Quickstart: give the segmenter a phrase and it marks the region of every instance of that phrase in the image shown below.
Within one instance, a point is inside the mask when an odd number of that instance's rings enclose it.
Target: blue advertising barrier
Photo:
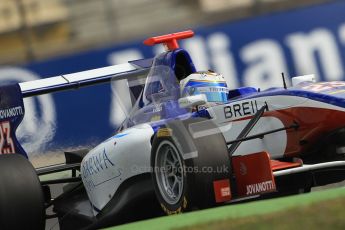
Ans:
[[[305,74],[315,74],[319,81],[344,80],[345,46],[345,1],[335,1],[335,2],[257,17],[235,22],[219,24],[195,29],[196,36],[181,43],[183,48],[188,50],[198,70],[212,69],[223,74],[228,82],[229,87],[233,88],[243,85],[265,88],[276,86],[282,86],[281,77],[282,72],[289,77]],[[33,154],[71,147],[75,148],[94,145],[113,134],[124,114],[118,109],[111,84],[91,87],[79,90],[58,93],[24,100],[26,111],[24,121],[17,132],[19,139],[28,153],[32,156]],[[81,71],[125,62],[129,60],[151,57],[162,51],[161,47],[145,47],[140,40],[132,43],[105,48],[29,64],[19,67],[0,67],[0,81],[27,81],[39,78]]]

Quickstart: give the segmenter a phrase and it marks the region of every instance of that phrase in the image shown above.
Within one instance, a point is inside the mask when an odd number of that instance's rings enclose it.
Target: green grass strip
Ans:
[[[306,205],[301,205],[275,212],[261,215],[255,215],[239,218],[228,218],[221,220],[206,222],[200,224],[192,225],[174,229],[175,230],[210,230],[208,229],[217,230],[231,229],[242,230],[265,230],[269,229],[280,230],[303,229],[324,230],[324,229],[341,230],[345,230],[345,223],[344,219],[345,209],[345,196],[336,198],[320,201]]]
[[[227,219],[228,218],[235,218],[246,217],[254,215],[259,215],[271,213],[298,206],[306,206],[317,202],[345,196],[345,188],[335,188],[337,189],[332,189],[294,196],[272,199],[233,205],[229,205],[211,209],[192,212],[179,215],[170,216],[151,219],[110,228],[112,230],[130,230],[147,229],[154,230],[169,229],[189,226],[209,222]]]

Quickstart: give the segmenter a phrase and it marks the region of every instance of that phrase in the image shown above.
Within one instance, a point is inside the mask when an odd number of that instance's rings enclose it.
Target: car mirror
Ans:
[[[207,100],[206,96],[203,94],[199,94],[197,95],[189,96],[181,98],[178,101],[180,107],[183,108],[191,108],[197,106],[206,104]]]

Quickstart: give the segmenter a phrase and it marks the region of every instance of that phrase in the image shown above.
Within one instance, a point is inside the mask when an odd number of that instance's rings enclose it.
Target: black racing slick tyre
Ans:
[[[156,196],[164,212],[169,215],[196,209],[212,207],[222,202],[216,201],[214,186],[214,182],[225,180],[229,181],[230,175],[230,161],[226,143],[223,136],[216,125],[212,121],[199,118],[195,118],[181,121],[179,120],[170,122],[165,126],[159,129],[153,139],[151,155],[152,177]]]
[[[1,182],[0,191],[0,229],[4,230],[21,229],[35,229],[39,230],[45,228],[45,213],[43,191],[42,193],[41,185],[35,170],[30,162],[23,156],[16,154],[7,154],[5,155],[0,155],[0,184]]]

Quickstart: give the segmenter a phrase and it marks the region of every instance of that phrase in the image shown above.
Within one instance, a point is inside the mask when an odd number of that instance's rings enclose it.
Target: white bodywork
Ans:
[[[235,140],[254,114],[266,103],[269,111],[283,110],[295,107],[305,107],[345,111],[345,109],[334,105],[317,101],[302,97],[285,95],[280,95],[278,96],[268,96],[249,99],[209,108],[208,110],[215,122],[220,128],[224,136],[226,141],[230,141]],[[265,135],[262,139],[260,138],[247,141],[241,144],[234,154],[235,155],[244,155],[262,151],[267,151],[270,155],[272,159],[283,157],[287,144],[287,135],[286,131],[283,131]],[[280,119],[272,116],[266,116],[261,118],[248,135],[249,136],[275,129],[283,128],[285,126]],[[235,104],[242,104],[240,108],[241,116],[238,112],[236,117],[233,110]],[[228,107],[228,110],[232,109],[232,116],[225,117],[225,111]],[[243,108],[244,108],[243,104],[246,104],[246,115],[244,115]]]
[[[294,87],[301,83],[306,82],[311,82],[315,83],[316,81],[315,75],[313,74],[309,75],[306,75],[293,77],[291,80],[292,80],[292,86],[294,86]]]
[[[82,179],[88,194],[91,203],[96,209],[101,210],[112,198],[122,182],[131,177],[144,173],[150,172],[150,161],[151,145],[150,140],[154,132],[150,125],[146,124],[142,124],[128,129],[108,139],[90,151],[81,163],[81,171]],[[97,214],[95,210],[93,214]]]
[[[150,140],[154,132],[152,128],[149,124],[141,124],[125,130],[105,141],[89,152],[83,160],[81,167],[82,180],[86,188],[91,203],[96,209],[101,210],[111,199],[121,184],[128,178],[141,174],[150,172],[150,163],[151,145]],[[254,114],[263,106],[267,103],[269,111],[286,109],[294,107],[309,107],[333,109],[345,111],[343,108],[301,97],[295,96],[281,95],[279,96],[269,96],[256,98],[229,103],[208,108],[213,120],[218,126],[227,141],[235,140]],[[262,139],[255,139],[247,141],[241,144],[239,148],[235,151],[234,155],[243,155],[263,151],[267,151],[273,159],[283,157],[287,143],[287,135],[286,130],[272,134],[265,135]],[[249,135],[252,135],[263,132],[284,127],[282,121],[275,117],[271,116],[265,116],[260,119]],[[240,103],[242,104],[242,113],[235,116],[234,111],[232,117],[225,117],[225,108],[231,108]],[[211,135],[213,131],[193,133],[194,125],[198,126],[198,123],[192,123],[189,129],[195,139],[203,135]],[[243,112],[243,104],[249,105],[245,116]],[[193,157],[197,157],[196,153]]]

